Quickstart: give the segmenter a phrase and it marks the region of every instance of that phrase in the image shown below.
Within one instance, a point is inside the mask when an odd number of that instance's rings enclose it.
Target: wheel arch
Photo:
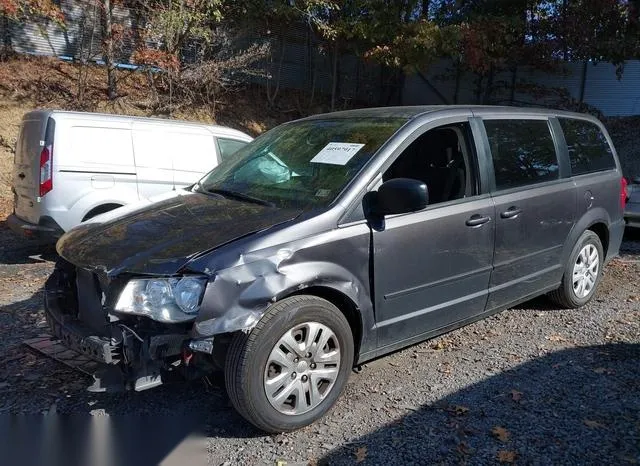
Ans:
[[[608,253],[609,241],[609,236],[610,234],[608,226],[603,222],[600,221],[592,224],[586,229],[592,231],[597,234],[602,244],[604,258],[606,258]]]
[[[610,217],[605,209],[601,208],[595,208],[586,212],[575,224],[571,230],[564,245],[562,260],[563,265],[568,260],[574,246],[580,237],[585,231],[590,230],[597,234],[602,244],[605,258],[607,257],[609,246],[610,229],[609,226],[611,223]]]
[[[283,300],[288,297],[305,295],[318,297],[330,302],[340,310],[347,320],[351,329],[354,343],[354,366],[359,358],[363,332],[363,325],[362,316],[356,303],[350,297],[338,290],[327,286],[315,285],[294,292],[282,297]]]
[[[100,214],[108,212],[115,209],[123,206],[125,204],[113,202],[107,202],[96,206],[91,209],[86,213],[82,219],[82,223],[83,222],[92,218]]]

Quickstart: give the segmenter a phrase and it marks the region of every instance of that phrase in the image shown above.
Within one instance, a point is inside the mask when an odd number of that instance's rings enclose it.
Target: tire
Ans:
[[[261,430],[271,433],[292,431],[311,424],[327,413],[339,397],[347,381],[354,363],[354,345],[351,329],[343,313],[328,301],[314,296],[294,296],[283,300],[271,306],[249,333],[239,332],[231,340],[225,363],[225,383],[228,395],[235,409],[248,421]],[[307,357],[311,352],[301,354],[308,341],[312,342],[310,351],[315,351],[314,356]],[[275,390],[280,383],[284,387],[269,396],[266,390]],[[320,372],[330,374],[332,382],[325,380]],[[286,352],[287,348],[294,348],[293,344],[287,346],[289,342],[298,344],[294,351]],[[273,361],[283,361],[282,354],[286,357],[285,366]],[[288,336],[296,340],[288,339],[286,344],[281,342]],[[310,390],[312,385],[316,387],[313,395]],[[291,395],[286,396],[290,388],[294,390]],[[328,336],[326,344],[319,348]],[[337,357],[339,362],[334,364]]]
[[[556,303],[565,308],[578,308],[585,305],[592,299],[595,294],[602,277],[602,269],[604,261],[604,256],[602,244],[597,234],[590,230],[586,230],[580,237],[576,243],[565,267],[561,285],[558,289],[549,293],[549,297]],[[598,263],[594,278],[592,272],[590,276],[593,280],[593,285],[589,288],[574,290],[574,271],[578,265],[580,253],[586,249],[591,251],[596,250]],[[584,259],[580,257],[580,262]]]

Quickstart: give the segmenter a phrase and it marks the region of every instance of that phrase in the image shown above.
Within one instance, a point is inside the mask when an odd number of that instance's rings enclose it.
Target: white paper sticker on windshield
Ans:
[[[365,144],[355,143],[330,142],[309,162],[316,163],[320,163],[336,165],[346,165],[349,161]]]

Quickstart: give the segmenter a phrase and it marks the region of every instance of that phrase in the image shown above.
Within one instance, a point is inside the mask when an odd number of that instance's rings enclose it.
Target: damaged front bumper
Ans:
[[[91,287],[91,283],[81,283],[75,267],[61,259],[45,285],[45,315],[53,335],[61,340],[65,346],[90,358],[99,363],[101,368],[94,376],[96,381],[89,389],[93,391],[121,391],[129,389],[140,391],[160,385],[174,374],[189,378],[200,376],[213,369],[205,354],[192,352],[188,344],[199,345],[199,349],[211,347],[211,339],[205,343],[191,340],[189,334],[191,324],[165,325],[154,323],[145,318],[132,318],[124,319],[111,315],[100,305],[85,302],[87,293],[77,293],[79,287]],[[99,289],[99,280],[95,279],[92,283]]]

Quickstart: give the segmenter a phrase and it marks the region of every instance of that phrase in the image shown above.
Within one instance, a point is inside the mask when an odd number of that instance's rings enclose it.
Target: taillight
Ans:
[[[621,180],[620,202],[623,210],[625,209],[628,197],[628,183],[626,179],[627,178],[622,177]]]
[[[39,196],[42,197],[53,189],[53,147],[50,145],[43,148],[40,155],[40,175]]]

